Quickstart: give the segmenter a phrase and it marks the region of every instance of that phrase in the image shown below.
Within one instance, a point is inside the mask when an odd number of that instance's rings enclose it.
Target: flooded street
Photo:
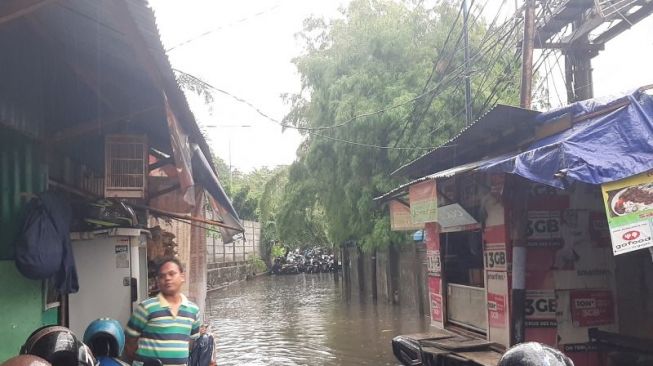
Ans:
[[[413,311],[408,311],[383,303],[374,304],[370,303],[364,304],[357,300],[345,301],[340,282],[335,282],[332,274],[301,274],[281,276],[266,276],[250,281],[242,282],[209,294],[207,298],[207,308],[213,332],[217,341],[217,362],[219,366],[230,365],[397,365],[391,350],[391,340],[395,335],[423,331],[428,324]]]

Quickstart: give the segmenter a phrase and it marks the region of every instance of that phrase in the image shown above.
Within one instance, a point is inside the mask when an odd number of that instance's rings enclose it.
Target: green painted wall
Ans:
[[[41,162],[39,150],[29,140],[0,128],[0,362],[17,354],[21,345],[32,331],[45,324],[57,324],[58,318],[57,308],[43,312],[42,281],[28,280],[18,272],[12,259],[14,251],[13,242],[20,223],[21,210],[28,198],[24,193],[38,193],[44,189],[47,178],[47,169]]]
[[[0,362],[18,354],[20,347],[32,331],[45,324],[56,324],[57,320],[56,309],[43,312],[42,287],[42,282],[29,280],[24,277],[16,270],[14,262],[3,260],[0,264]]]

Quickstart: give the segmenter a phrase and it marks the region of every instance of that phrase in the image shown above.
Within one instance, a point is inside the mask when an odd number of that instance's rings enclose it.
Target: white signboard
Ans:
[[[452,205],[443,206],[438,208],[438,222],[443,229],[450,227],[454,227],[477,224],[477,221],[463,208],[458,204],[450,204]]]
[[[611,238],[613,246],[614,255],[621,254],[653,246],[653,241],[650,223],[647,221],[639,222],[614,228],[611,232]]]

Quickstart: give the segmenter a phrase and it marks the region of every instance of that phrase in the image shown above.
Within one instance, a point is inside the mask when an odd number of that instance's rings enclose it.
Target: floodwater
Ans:
[[[210,293],[207,298],[207,306],[212,332],[216,338],[217,365],[221,366],[236,365],[398,365],[391,350],[391,340],[395,335],[420,332],[427,329],[427,323],[415,310],[405,309],[379,301],[376,305],[370,301],[346,300],[343,293],[341,280],[334,280],[334,274],[301,274],[297,275],[265,276],[253,280],[238,283],[221,290]]]

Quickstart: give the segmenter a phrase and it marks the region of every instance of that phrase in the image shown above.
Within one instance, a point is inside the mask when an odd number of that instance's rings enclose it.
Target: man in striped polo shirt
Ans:
[[[181,292],[182,285],[185,281],[185,276],[183,268],[179,260],[175,258],[165,258],[159,264],[157,270],[157,281],[160,292],[156,297],[150,298],[142,302],[135,308],[126,328],[127,341],[125,349],[126,359],[136,365],[142,365],[146,359],[159,359],[163,365],[187,365],[191,341],[199,337],[200,331],[199,307],[187,299]]]

